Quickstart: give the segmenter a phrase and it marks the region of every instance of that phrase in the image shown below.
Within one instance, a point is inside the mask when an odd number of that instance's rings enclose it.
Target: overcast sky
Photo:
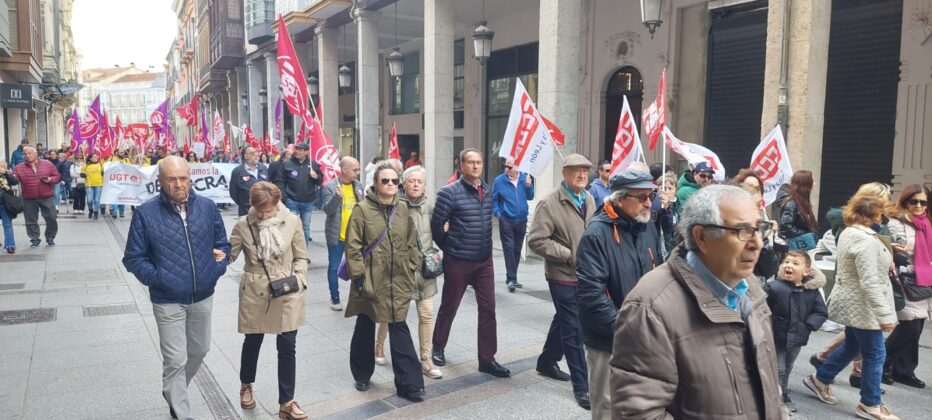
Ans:
[[[82,56],[80,69],[107,68],[117,65],[124,67],[134,62],[138,68],[145,69],[150,65],[155,66],[155,71],[164,71],[165,60],[177,32],[177,20],[171,8],[171,0],[75,0],[72,19],[72,31],[76,48]]]

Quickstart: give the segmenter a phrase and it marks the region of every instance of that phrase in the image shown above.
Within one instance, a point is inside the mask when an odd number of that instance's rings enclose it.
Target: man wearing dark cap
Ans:
[[[692,166],[692,170],[683,173],[678,182],[676,196],[680,204],[681,209],[686,207],[688,199],[699,189],[712,184],[713,180],[714,172],[709,163],[705,162],[701,162]]]
[[[597,204],[585,187],[592,164],[587,158],[578,154],[570,154],[564,159],[562,172],[564,180],[554,191],[538,204],[530,231],[529,248],[545,259],[545,275],[556,312],[551,324],[543,350],[537,361],[537,371],[544,376],[563,381],[571,380],[576,400],[581,407],[590,409],[590,401],[586,359],[582,344],[582,333],[577,312],[576,291],[577,284],[576,269],[576,250],[587,223],[596,209]],[[565,356],[571,374],[563,373],[556,364]]]
[[[603,205],[603,211],[593,216],[582,236],[577,250],[575,272],[577,279],[576,295],[580,322],[586,347],[592,410],[592,418],[611,418],[610,375],[609,363],[613,348],[613,328],[618,311],[627,295],[643,275],[662,263],[660,237],[651,218],[651,204],[656,195],[656,187],[649,172],[643,169],[627,168],[610,179],[611,193]]]
[[[290,159],[283,162],[275,175],[275,182],[282,191],[286,207],[301,218],[306,242],[310,242],[310,224],[314,201],[317,197],[317,192],[322,182],[322,177],[318,164],[308,157],[308,144],[300,143],[294,147],[294,154]]]

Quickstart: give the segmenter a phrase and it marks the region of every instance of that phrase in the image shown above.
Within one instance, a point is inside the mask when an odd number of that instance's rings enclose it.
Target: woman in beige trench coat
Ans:
[[[280,409],[279,416],[283,419],[307,419],[307,415],[294,400],[295,376],[295,349],[297,328],[304,323],[304,292],[307,287],[307,269],[309,260],[301,221],[281,203],[282,194],[278,187],[268,182],[258,182],[250,190],[251,207],[247,215],[239,219],[233,229],[230,239],[231,246],[230,261],[235,261],[242,251],[246,257],[243,277],[239,289],[238,331],[246,335],[242,350],[240,375],[241,381],[241,405],[245,410],[256,407],[252,386],[255,379],[259,352],[265,334],[277,334],[279,397]],[[294,273],[301,287],[296,292],[275,298],[270,296],[270,281],[288,277]]]

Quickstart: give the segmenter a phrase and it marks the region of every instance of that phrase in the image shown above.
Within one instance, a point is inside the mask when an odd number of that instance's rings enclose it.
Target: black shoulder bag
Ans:
[[[294,293],[300,290],[300,288],[297,277],[293,274],[289,276],[280,279],[272,280],[264,260],[258,256],[258,250],[259,246],[257,237],[251,225],[248,225],[252,238],[257,250],[257,258],[262,265],[270,284],[270,294],[274,299],[289,294]]]

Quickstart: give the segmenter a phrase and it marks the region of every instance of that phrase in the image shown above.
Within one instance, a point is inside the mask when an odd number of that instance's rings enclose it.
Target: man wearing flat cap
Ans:
[[[576,253],[577,303],[587,356],[592,415],[594,419],[611,418],[610,374],[611,370],[609,364],[613,349],[613,329],[618,311],[627,295],[642,276],[662,263],[660,239],[655,224],[651,222],[651,204],[657,193],[648,170],[629,168],[619,172],[610,179],[611,193],[601,205],[603,211],[593,216],[582,236]]]
[[[596,209],[596,203],[586,187],[592,163],[581,154],[571,154],[564,158],[562,173],[564,179],[560,186],[538,204],[528,238],[529,248],[545,259],[545,274],[556,313],[552,321],[542,352],[537,361],[537,371],[543,375],[561,381],[571,381],[577,403],[583,408],[590,409],[590,401],[586,359],[582,344],[582,333],[577,312],[576,291],[577,284],[576,269],[576,250],[588,222]],[[565,355],[570,374],[561,371],[557,364]]]

